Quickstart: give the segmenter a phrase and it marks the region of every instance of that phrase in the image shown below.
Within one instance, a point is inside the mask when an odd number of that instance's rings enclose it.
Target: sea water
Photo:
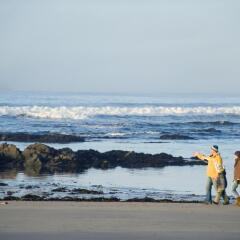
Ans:
[[[5,92],[0,94],[0,132],[17,132],[40,133],[52,132],[81,135],[86,138],[86,142],[66,144],[47,144],[57,148],[69,147],[74,150],[83,149],[94,149],[102,152],[112,150],[123,150],[150,153],[158,153],[163,152],[178,156],[190,158],[193,152],[197,151],[209,154],[211,144],[218,144],[223,157],[230,186],[233,176],[234,151],[240,150],[240,96],[209,96],[173,95],[167,94],[158,96],[95,94],[63,93],[53,93]],[[3,197],[10,188],[17,196],[30,192],[40,193],[44,191],[49,191],[55,186],[64,186],[70,188],[80,187],[91,189],[100,187],[106,196],[116,196],[122,199],[137,197],[152,197],[158,199],[164,198],[181,199],[189,198],[194,199],[202,199],[205,192],[206,166],[182,167],[169,166],[164,168],[130,169],[117,168],[108,170],[90,169],[77,174],[60,173],[51,175],[30,176],[26,173],[1,173],[0,178],[10,186],[1,189],[0,193]],[[193,140],[160,140],[160,136],[165,134],[179,134],[193,138]],[[22,150],[31,143],[14,143]],[[23,187],[30,184],[39,188],[27,190]],[[228,193],[232,194],[229,186]]]

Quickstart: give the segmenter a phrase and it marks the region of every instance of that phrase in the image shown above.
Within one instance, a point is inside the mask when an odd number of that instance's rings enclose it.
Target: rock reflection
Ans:
[[[36,177],[41,175],[40,168],[25,167],[24,174],[27,176],[32,177]]]
[[[16,179],[17,173],[18,175],[18,170],[16,169],[12,169],[10,170],[0,171],[0,179]]]

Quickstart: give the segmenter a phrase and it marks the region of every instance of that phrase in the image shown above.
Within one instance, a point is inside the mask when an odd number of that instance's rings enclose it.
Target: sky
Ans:
[[[127,93],[221,93],[235,94],[240,91],[240,0],[203,0],[199,1],[189,0],[85,0],[0,0],[0,90],[48,91]]]

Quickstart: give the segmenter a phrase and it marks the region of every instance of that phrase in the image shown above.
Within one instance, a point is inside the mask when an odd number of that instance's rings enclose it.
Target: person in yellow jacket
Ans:
[[[225,188],[227,187],[227,183],[225,170],[223,166],[223,161],[218,149],[218,145],[213,145],[211,148],[211,152],[210,156],[207,156],[203,154],[199,153],[195,153],[194,156],[201,160],[207,161],[208,163],[207,170],[207,174],[206,195],[206,202],[209,204],[213,204],[211,203],[218,204],[220,200],[221,195],[222,196],[224,200],[224,205],[229,204],[229,199],[226,193]],[[213,185],[216,191],[216,196],[214,200],[213,202],[212,199],[211,192],[212,187]]]

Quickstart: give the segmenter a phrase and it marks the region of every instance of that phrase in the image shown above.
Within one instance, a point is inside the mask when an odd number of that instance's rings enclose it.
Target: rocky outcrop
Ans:
[[[151,155],[151,154],[138,153],[131,151],[114,150],[103,153],[93,150],[81,150],[74,152],[69,148],[65,148],[57,150],[44,144],[37,143],[29,145],[22,153],[15,145],[7,144],[0,144],[0,158],[1,166],[9,165],[11,162],[11,166],[17,168],[22,165],[23,165],[25,169],[33,169],[35,173],[46,172],[78,172],[92,167],[105,169],[110,168],[114,168],[118,166],[126,168],[135,168],[156,167],[173,166],[196,165],[201,165],[206,164],[202,161],[190,160],[185,159],[182,157],[175,157],[169,154],[163,153]]]
[[[61,192],[61,193],[65,192],[69,192],[71,194],[85,194],[100,195],[104,194],[104,192],[102,191],[91,190],[79,188],[75,188],[71,190],[66,189],[68,188],[62,187],[58,187],[60,188],[53,189],[52,192]]]
[[[21,152],[16,146],[12,144],[8,144],[4,143],[5,144],[0,144],[0,169],[7,169],[16,167],[20,168],[23,164],[23,156]]]
[[[80,136],[63,134],[57,133],[52,133],[34,134],[27,133],[23,132],[24,133],[0,133],[0,141],[6,141],[25,142],[32,142],[51,143],[63,143],[80,142],[84,142],[84,138]]]
[[[215,128],[204,128],[202,129],[196,129],[195,132],[199,132],[202,133],[200,132],[207,133],[221,133],[221,130],[219,130]]]
[[[48,165],[51,161],[53,159],[54,159],[57,154],[57,150],[55,150],[55,149],[43,144],[31,144],[33,145],[29,145],[23,152],[24,160],[24,166],[27,168],[31,168],[37,171],[44,170],[44,166]]]
[[[161,138],[159,139],[164,140],[193,140],[194,138],[184,135],[178,134],[165,134],[159,137]]]
[[[12,196],[7,196],[1,199],[0,200],[3,201],[54,201],[64,201],[85,202],[134,202],[145,202],[166,203],[204,203],[204,201],[198,200],[175,200],[164,198],[166,199],[156,199],[148,197],[142,198],[132,198],[125,200],[115,197],[92,197],[88,198],[80,197],[72,197],[68,196],[62,197],[54,197],[42,196],[31,194],[27,194],[25,195],[20,197]]]

